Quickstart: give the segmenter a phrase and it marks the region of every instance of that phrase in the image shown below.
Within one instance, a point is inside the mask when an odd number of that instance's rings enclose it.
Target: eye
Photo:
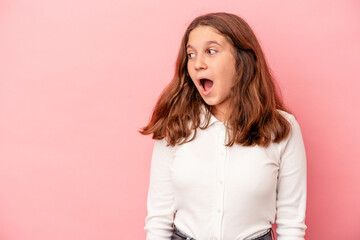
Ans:
[[[191,54],[195,54],[193,53],[188,53],[188,56],[190,59],[193,58]]]
[[[208,51],[211,55],[215,54],[217,51],[213,49],[209,49]],[[212,53],[213,51],[213,54]]]

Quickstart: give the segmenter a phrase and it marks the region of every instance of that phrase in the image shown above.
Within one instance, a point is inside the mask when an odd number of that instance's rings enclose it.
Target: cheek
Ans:
[[[227,65],[226,72],[227,81],[229,85],[232,85],[234,83],[236,75],[236,69],[234,63],[230,63],[232,64]]]
[[[196,82],[194,80],[195,76],[194,76],[193,72],[192,72],[188,70],[188,72],[191,82],[196,86],[197,86]]]
[[[234,75],[235,69],[235,64],[234,59],[229,57],[225,57],[215,64],[216,67],[217,65],[219,74],[223,75],[224,76],[229,77],[230,75]]]
[[[194,73],[190,70],[192,69],[190,64],[188,62],[187,67],[187,71],[190,77],[192,78],[193,74]]]
[[[221,81],[220,85],[222,85],[221,90],[222,91],[226,93],[228,93],[233,85],[235,81],[234,82],[234,77],[231,71],[225,71],[223,75],[220,77]]]
[[[233,67],[229,66],[224,66],[224,68],[222,69],[220,73],[220,77],[223,78],[224,84],[224,85],[228,86],[232,85],[232,84],[234,81],[235,75],[235,71]]]

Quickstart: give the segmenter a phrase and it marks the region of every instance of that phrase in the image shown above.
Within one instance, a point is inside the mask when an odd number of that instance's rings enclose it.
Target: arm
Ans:
[[[170,168],[172,161],[172,152],[173,150],[171,146],[167,147],[165,139],[160,140],[156,140],[154,146],[152,156],[150,174],[150,180],[147,201],[147,215],[145,219],[145,225],[144,229],[146,233],[146,240],[170,240],[173,232],[173,222],[174,208],[173,206],[174,194],[171,181]]]
[[[290,121],[292,128],[290,134],[285,140],[282,152],[277,187],[277,199],[276,203],[277,211],[277,221],[276,219],[278,240],[304,240],[306,227],[305,222],[306,201],[307,193],[307,185],[306,154],[301,132],[299,124],[293,115],[290,115]]]

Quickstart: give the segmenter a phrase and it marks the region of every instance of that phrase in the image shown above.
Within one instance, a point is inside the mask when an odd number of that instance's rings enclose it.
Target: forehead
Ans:
[[[198,26],[190,32],[188,42],[186,47],[189,48],[195,48],[199,47],[203,45],[209,45],[212,43],[217,43],[224,47],[228,45],[230,45],[229,44],[226,38],[218,32],[215,28],[208,26]]]

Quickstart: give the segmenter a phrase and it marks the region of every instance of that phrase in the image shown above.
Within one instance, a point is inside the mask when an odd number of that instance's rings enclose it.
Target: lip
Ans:
[[[206,91],[203,87],[200,80],[203,79],[209,79],[211,78],[203,77],[199,77],[197,80],[198,83],[200,87],[202,94],[206,96],[207,94],[208,96],[213,88],[213,86],[209,89]],[[214,83],[214,81],[212,80],[210,81],[213,81],[213,85]]]

